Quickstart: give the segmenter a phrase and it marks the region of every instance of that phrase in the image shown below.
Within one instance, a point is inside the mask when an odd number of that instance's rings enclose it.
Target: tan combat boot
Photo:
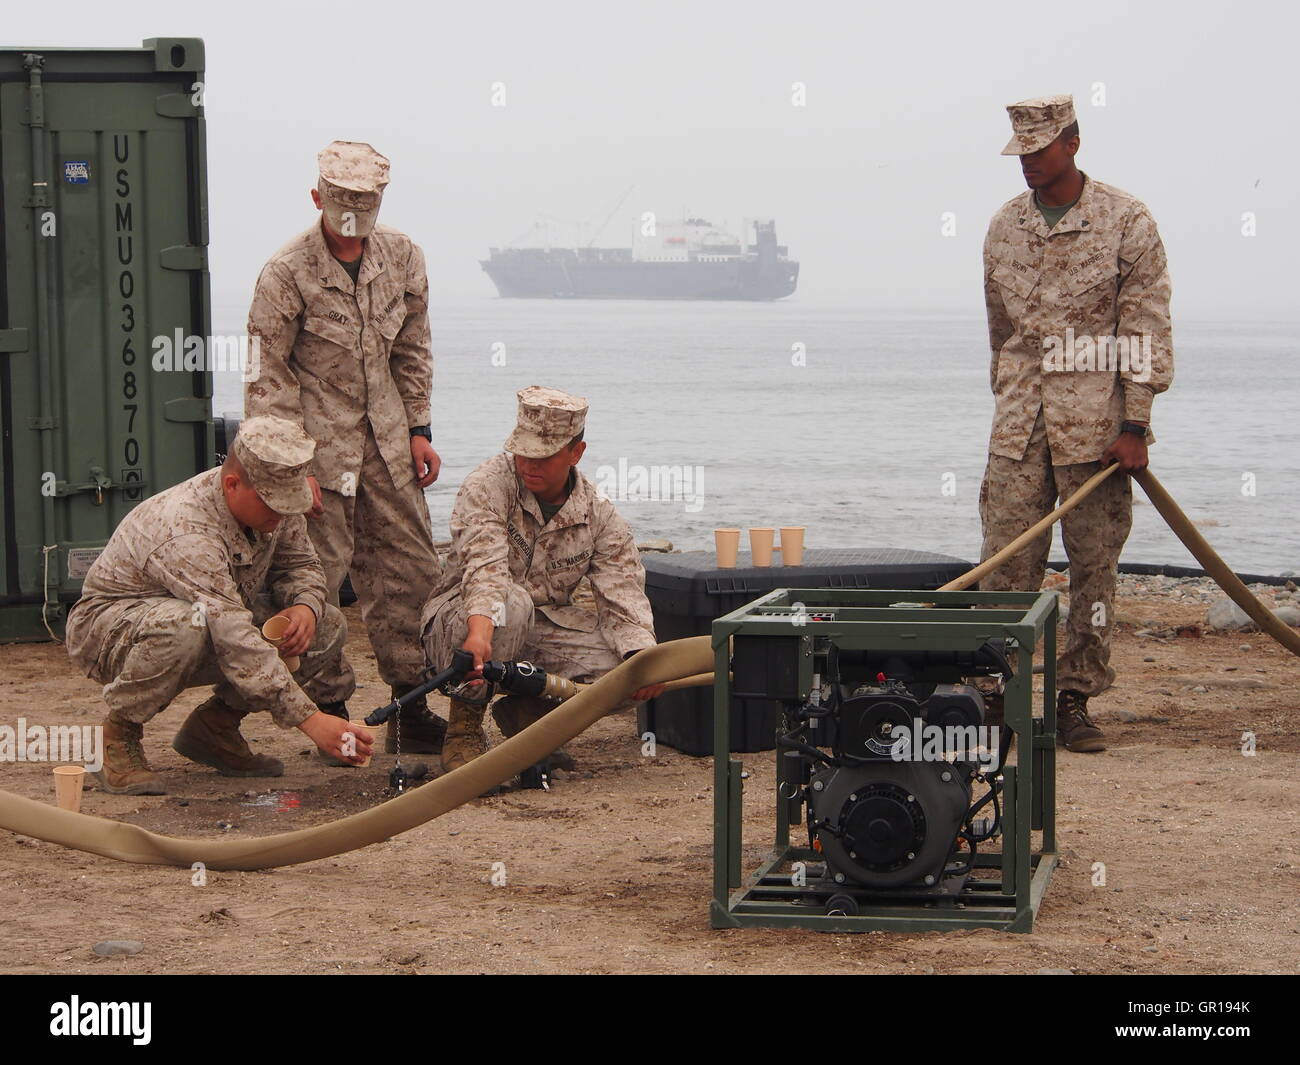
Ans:
[[[443,772],[451,772],[487,752],[487,744],[482,725],[485,705],[473,705],[454,698],[450,702],[449,721],[442,747],[441,756]]]
[[[504,736],[509,738],[521,732],[546,715],[556,704],[540,699],[517,695],[507,695],[497,699],[492,708],[493,717]],[[574,759],[561,747],[555,751],[545,760],[552,767],[572,773],[575,768]]]
[[[173,739],[173,749],[192,761],[212,767],[225,777],[277,777],[283,774],[283,762],[270,756],[253,754],[239,730],[239,725],[246,713],[232,708],[215,695],[193,710]]]
[[[136,795],[166,795],[166,789],[147,761],[142,746],[143,724],[116,720],[111,712],[103,723],[103,766],[95,775],[101,787],[106,793]]]
[[[1094,753],[1106,750],[1103,732],[1090,718],[1087,711],[1088,696],[1076,691],[1064,689],[1058,693],[1057,712],[1057,744],[1072,752]]]
[[[447,722],[432,712],[428,707],[425,696],[404,705],[390,722],[385,735],[385,752],[397,753],[399,739],[402,753],[419,753],[436,754],[442,751],[447,729]],[[410,692],[413,687],[396,685],[391,688],[394,701]]]

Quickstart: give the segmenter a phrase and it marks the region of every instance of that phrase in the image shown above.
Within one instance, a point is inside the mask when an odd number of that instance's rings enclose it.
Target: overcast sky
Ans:
[[[780,238],[802,264],[797,301],[982,314],[979,247],[991,212],[1023,188],[1016,161],[998,155],[1010,132],[1004,105],[1028,96],[1072,92],[1082,129],[1081,168],[1144,199],[1160,224],[1172,267],[1175,316],[1299,318],[1294,248],[1300,235],[1293,51],[1300,20],[1294,5],[1241,3],[1077,4],[654,2],[337,3],[71,2],[53,6],[7,3],[1,31],[5,46],[136,46],[148,36],[198,36],[206,41],[212,285],[217,303],[245,301],[264,259],[317,217],[309,202],[317,151],[333,138],[369,141],[392,160],[392,179],[380,220],[407,231],[425,248],[435,303],[493,297],[494,289],[475,261],[521,234],[542,214],[597,224],[629,184],[637,187],[598,243],[628,247],[634,218],[647,209],[666,219],[689,211],[737,227],[742,216],[775,217]],[[940,235],[944,212],[955,212],[956,236]],[[1245,212],[1255,213],[1257,236],[1241,235]],[[805,85],[806,106],[792,104],[794,83]],[[496,84],[504,86],[505,106],[492,106]]]

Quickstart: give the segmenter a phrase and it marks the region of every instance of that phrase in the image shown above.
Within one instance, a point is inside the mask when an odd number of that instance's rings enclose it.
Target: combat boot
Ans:
[[[111,712],[103,723],[103,765],[95,774],[102,790],[112,794],[143,795],[166,795],[166,789],[147,761],[142,746],[143,724],[117,720]]]
[[[254,754],[239,730],[240,723],[247,713],[233,708],[214,695],[191,712],[173,740],[173,749],[192,761],[212,767],[225,777],[277,777],[283,774],[283,762],[271,756]]]
[[[482,705],[471,705],[453,697],[450,704],[449,720],[441,752],[443,772],[451,772],[487,752],[487,744],[482,725],[483,718],[486,707]]]
[[[391,720],[385,736],[385,752],[396,753],[399,739],[402,753],[419,753],[436,754],[441,753],[448,730],[447,722],[429,709],[425,697],[421,696],[401,708],[395,718]],[[393,686],[391,690],[395,700],[410,692],[414,686]]]
[[[527,728],[550,712],[554,704],[539,699],[516,695],[507,695],[497,699],[492,708],[493,718],[505,737],[510,738]],[[555,750],[545,761],[551,766],[572,773],[577,766],[571,756],[563,748]]]
[[[1087,712],[1087,697],[1078,691],[1063,689],[1058,693],[1057,710],[1057,743],[1073,753],[1094,753],[1106,750],[1103,733],[1090,719]]]

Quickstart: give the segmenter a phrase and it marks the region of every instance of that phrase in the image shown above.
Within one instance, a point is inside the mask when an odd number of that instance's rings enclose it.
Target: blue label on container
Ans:
[[[90,181],[90,169],[88,161],[64,161],[64,179],[66,183],[84,184]]]

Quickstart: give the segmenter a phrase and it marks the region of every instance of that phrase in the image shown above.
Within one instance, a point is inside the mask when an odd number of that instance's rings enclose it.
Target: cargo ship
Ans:
[[[749,243],[698,217],[676,222],[660,223],[649,237],[638,232],[631,248],[579,247],[532,247],[492,248],[488,259],[479,261],[502,297],[522,298],[733,300],[775,301],[795,292],[800,264],[788,257],[788,248],[777,243],[775,221],[753,221],[753,243]]]

